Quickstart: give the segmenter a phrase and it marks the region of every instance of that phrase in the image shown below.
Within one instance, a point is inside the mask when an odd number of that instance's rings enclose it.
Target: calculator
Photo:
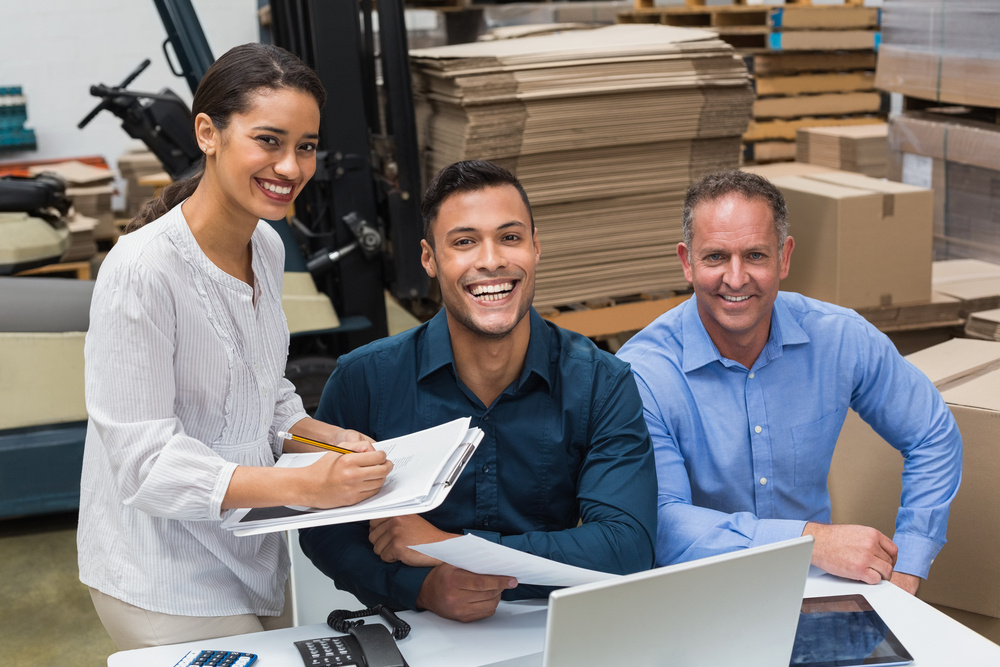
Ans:
[[[248,667],[256,662],[258,657],[256,654],[231,651],[203,650],[194,650],[186,654],[174,667]]]

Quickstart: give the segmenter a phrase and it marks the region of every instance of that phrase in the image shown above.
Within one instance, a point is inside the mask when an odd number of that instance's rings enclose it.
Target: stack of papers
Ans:
[[[738,165],[742,133],[747,129],[754,97],[744,62],[714,32],[657,25],[625,24],[586,30],[410,51],[418,115],[418,131],[425,156],[425,182],[446,165],[466,159],[489,159],[515,172],[531,200],[545,259],[538,268],[534,304],[539,308],[687,288],[675,249],[681,238],[681,208],[684,191],[707,170]]]
[[[466,417],[445,424],[408,435],[375,443],[375,449],[385,452],[394,465],[379,493],[354,505],[325,510],[289,506],[235,510],[223,521],[222,526],[240,536],[272,532],[283,530],[366,520],[425,512],[439,506],[483,437],[480,428],[469,428],[470,418]],[[275,465],[284,467],[303,467],[314,463],[327,453],[284,453]]]

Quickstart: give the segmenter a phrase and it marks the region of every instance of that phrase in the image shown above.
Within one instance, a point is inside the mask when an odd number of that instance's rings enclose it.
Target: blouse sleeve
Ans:
[[[96,429],[112,473],[106,483],[115,485],[124,503],[152,515],[187,520],[220,520],[221,504],[236,464],[225,460],[200,441],[187,435],[174,410],[176,388],[174,362],[176,316],[171,288],[137,262],[103,267],[95,288],[91,308],[91,322],[85,345],[86,403],[92,426]]]

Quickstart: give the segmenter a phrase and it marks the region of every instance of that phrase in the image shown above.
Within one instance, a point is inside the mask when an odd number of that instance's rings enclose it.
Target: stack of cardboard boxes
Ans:
[[[883,19],[883,43],[879,55],[875,84],[881,89],[903,94],[905,112],[891,120],[889,132],[890,158],[888,177],[934,189],[936,197],[935,224],[935,258],[976,258],[1000,262],[1000,92],[1000,49],[996,45],[996,4],[982,1],[885,0]]]
[[[1000,558],[996,557],[1000,542],[1000,509],[994,484],[1000,476],[1000,458],[996,454],[997,435],[1000,431],[1000,342],[955,339],[910,355],[906,358],[927,375],[941,391],[956,420],[963,439],[963,480],[951,508],[947,537],[948,542],[933,563],[927,581],[922,583],[917,596],[997,643],[1000,639]],[[894,532],[895,517],[901,500],[903,458],[852,411],[846,422],[835,450],[829,481],[834,522],[870,525],[891,536]]]

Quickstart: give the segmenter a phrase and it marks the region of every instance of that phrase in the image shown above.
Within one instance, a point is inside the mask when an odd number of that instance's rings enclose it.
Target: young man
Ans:
[[[428,609],[444,617],[468,622],[493,615],[499,600],[546,596],[548,588],[521,586],[511,577],[476,575],[429,558],[407,547],[471,533],[516,549],[577,566],[623,574],[650,568],[653,563],[656,482],[652,451],[637,389],[628,365],[597,349],[590,340],[545,322],[531,306],[540,247],[525,191],[510,173],[488,162],[461,162],[444,168],[429,186],[423,204],[422,264],[439,285],[444,309],[423,326],[368,345],[342,357],[323,394],[316,417],[384,440],[468,415],[486,435],[442,506],[425,514],[305,530],[300,537],[303,550],[321,570],[367,605],[383,603],[397,609]]]
[[[779,281],[788,275],[794,242],[788,234],[787,212],[781,191],[762,177],[738,170],[709,174],[689,190],[684,207],[684,239],[677,251],[695,295],[691,300],[661,316],[622,347],[617,356],[630,363],[637,380],[655,450],[659,486],[657,564],[664,565],[804,535],[815,537],[813,563],[830,573],[871,583],[887,579],[914,594],[944,542],[950,504],[958,488],[961,472],[961,439],[951,413],[930,381],[897,353],[890,340],[853,311],[779,290]],[[904,456],[903,492],[893,540],[871,527],[831,524],[827,480],[834,448],[849,407],[853,409]]]

